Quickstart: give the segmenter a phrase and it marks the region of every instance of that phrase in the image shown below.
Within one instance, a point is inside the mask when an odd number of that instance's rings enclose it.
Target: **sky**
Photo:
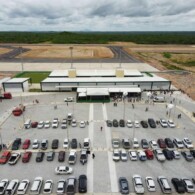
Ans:
[[[195,31],[195,0],[0,0],[0,31]]]

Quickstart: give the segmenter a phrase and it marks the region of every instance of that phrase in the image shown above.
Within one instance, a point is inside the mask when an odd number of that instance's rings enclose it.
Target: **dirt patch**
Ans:
[[[11,78],[17,73],[13,72],[15,73],[11,72],[0,72],[0,79],[2,79],[6,77],[11,77]]]
[[[30,51],[22,54],[23,59],[24,58],[51,58],[66,59],[71,58],[71,51],[69,46],[59,46],[53,45],[55,46],[50,45],[52,46],[23,46],[23,48],[28,48],[32,50]],[[105,47],[99,47],[81,46],[73,46],[72,53],[72,57],[75,58],[110,58],[114,57],[114,55],[110,49]],[[22,56],[20,55],[16,57],[20,58]]]
[[[7,53],[7,52],[11,51],[11,49],[5,48],[0,48],[0,55],[3,54]]]

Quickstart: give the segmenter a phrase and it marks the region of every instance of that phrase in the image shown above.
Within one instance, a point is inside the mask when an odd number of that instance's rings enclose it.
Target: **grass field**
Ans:
[[[15,75],[15,77],[20,78],[31,78],[32,83],[39,83],[46,78],[47,78],[50,73],[51,72],[25,72]]]

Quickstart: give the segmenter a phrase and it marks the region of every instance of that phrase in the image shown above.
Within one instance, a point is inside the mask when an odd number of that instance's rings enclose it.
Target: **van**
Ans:
[[[165,102],[165,98],[161,96],[157,96],[153,98],[153,102]]]
[[[40,194],[41,186],[42,188],[43,178],[41,177],[36,177],[33,182],[32,186],[30,190],[30,194]]]
[[[171,194],[172,192],[172,190],[168,182],[167,178],[163,176],[159,176],[157,179],[158,182],[160,186],[163,193],[167,194]]]
[[[24,124],[24,128],[26,129],[29,129],[31,126],[31,120],[29,119],[28,118]]]

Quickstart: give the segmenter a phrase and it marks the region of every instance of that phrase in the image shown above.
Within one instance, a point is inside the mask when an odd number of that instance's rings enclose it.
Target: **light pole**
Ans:
[[[124,105],[123,112],[123,120],[125,120],[125,113],[126,115],[125,111],[126,113],[126,108],[125,101],[126,103],[127,92],[123,92],[123,101]]]
[[[73,47],[71,46],[70,48],[69,46],[71,58],[71,70],[73,67],[73,58],[72,60],[73,56]]]

